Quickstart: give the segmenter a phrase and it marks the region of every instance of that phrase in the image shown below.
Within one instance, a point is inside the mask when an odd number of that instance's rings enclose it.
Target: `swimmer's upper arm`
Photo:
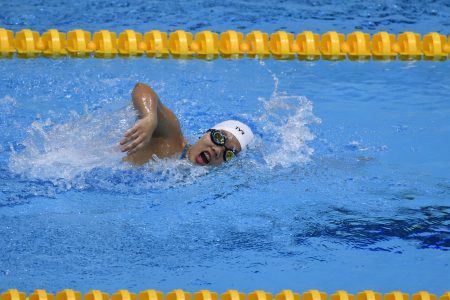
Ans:
[[[138,113],[140,118],[148,117],[155,121],[157,124],[156,128],[153,134],[154,137],[165,137],[169,138],[178,137],[181,133],[179,122],[175,114],[163,104],[159,97],[151,87],[142,83],[137,83],[132,91],[133,104]]]

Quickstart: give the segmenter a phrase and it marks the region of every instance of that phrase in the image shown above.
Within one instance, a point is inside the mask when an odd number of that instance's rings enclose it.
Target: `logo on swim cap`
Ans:
[[[254,136],[252,130],[245,124],[241,122],[234,120],[228,120],[226,121],[225,121],[215,125],[212,129],[221,130],[225,130],[233,134],[236,138],[240,144],[242,149],[243,150],[247,148],[249,143],[253,140]]]
[[[240,127],[236,126],[236,128],[243,136],[245,133]]]

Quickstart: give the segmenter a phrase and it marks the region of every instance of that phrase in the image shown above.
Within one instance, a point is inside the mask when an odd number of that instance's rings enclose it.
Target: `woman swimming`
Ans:
[[[233,120],[224,121],[212,127],[193,145],[188,144],[182,133],[178,119],[173,112],[162,103],[151,87],[138,82],[134,88],[132,94],[132,99],[134,107],[137,111],[139,118],[133,127],[126,131],[120,143],[122,152],[127,152],[127,156],[123,159],[135,165],[142,165],[151,159],[154,154],[160,158],[171,157],[180,154],[180,158],[187,158],[194,164],[203,166],[207,165],[216,166],[231,160],[240,152],[246,148],[253,138],[253,134],[250,128],[241,122]]]

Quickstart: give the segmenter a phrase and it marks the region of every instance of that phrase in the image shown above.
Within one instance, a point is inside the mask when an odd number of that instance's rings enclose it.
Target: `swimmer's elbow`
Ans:
[[[146,87],[149,88],[149,86],[143,83],[139,82],[137,83],[136,84],[134,88],[135,89],[142,88]]]
[[[160,105],[160,101],[158,96],[148,85],[141,83],[137,83],[134,88],[132,94],[132,101],[135,108],[138,112],[140,117],[141,118],[149,114],[156,113]]]
[[[134,87],[133,90],[132,94],[135,95],[141,93],[147,92],[148,93],[152,91],[152,89],[147,85],[143,83],[138,82]]]
[[[132,92],[132,95],[134,99],[140,99],[144,97],[149,96],[157,101],[159,101],[159,99],[157,95],[154,91],[149,85],[142,83],[137,83],[134,88]]]

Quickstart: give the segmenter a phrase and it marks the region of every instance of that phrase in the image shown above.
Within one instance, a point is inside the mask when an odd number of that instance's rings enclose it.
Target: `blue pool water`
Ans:
[[[142,57],[107,59],[0,59],[0,291],[13,288],[28,292],[41,288],[54,292],[68,287],[85,292],[96,288],[110,293],[122,288],[137,291],[153,288],[167,292],[178,287],[191,291],[206,289],[222,292],[231,288],[247,292],[260,288],[275,293],[284,288],[300,291],[316,288],[330,293],[342,288],[353,293],[367,288],[382,292],[397,290],[412,293],[423,289],[439,294],[450,289],[450,66],[449,62],[389,62],[237,60],[155,60]],[[347,34],[356,29],[371,33],[386,30],[396,34],[409,29],[423,34],[434,30],[449,35],[450,3],[442,1],[412,3],[408,1],[350,2],[317,1],[301,3],[288,1],[268,2],[154,2],[144,5],[131,1],[100,2],[28,1],[24,3],[2,3],[0,26],[16,31],[26,27],[41,31],[54,27],[64,31],[81,27],[92,32],[104,28],[117,32],[129,28],[144,32],[153,28],[169,31],[181,28],[189,31],[238,29],[244,32],[257,29],[273,32],[280,29],[297,32],[309,29],[321,33],[333,29]],[[217,169],[193,167],[181,160],[159,160],[136,169],[122,162],[116,143],[135,118],[129,105],[131,89],[137,81],[152,85],[166,105],[178,115],[185,135],[192,142],[217,121],[236,117],[252,125],[258,138],[251,149],[234,162]]]

